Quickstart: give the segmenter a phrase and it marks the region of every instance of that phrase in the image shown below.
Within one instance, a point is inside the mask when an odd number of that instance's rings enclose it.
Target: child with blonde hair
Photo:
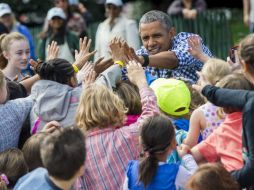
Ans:
[[[239,190],[239,186],[237,182],[233,179],[228,171],[226,171],[222,165],[218,163],[208,163],[200,166],[192,176],[191,176],[186,185],[186,190],[204,190],[202,189],[209,190]]]
[[[83,130],[86,135],[87,154],[86,167],[82,176],[79,181],[80,186],[79,189],[88,189],[92,190],[103,189],[120,189],[124,181],[125,170],[129,160],[138,159],[139,155],[139,144],[138,142],[139,130],[145,119],[158,113],[159,111],[156,105],[156,98],[152,90],[148,87],[143,69],[141,65],[135,61],[131,61],[127,66],[129,80],[133,83],[138,86],[142,105],[142,112],[137,121],[128,126],[123,126],[124,121],[128,110],[125,106],[123,101],[115,94],[104,86],[97,84],[88,85],[83,92],[77,111],[76,122],[77,126]]]
[[[220,124],[224,121],[225,115],[221,110],[220,108],[216,106],[209,102],[207,102],[192,112],[190,119],[190,125],[188,133],[186,138],[183,142],[191,147],[192,147],[198,143],[198,138],[201,132],[201,134],[203,140],[207,138],[216,128],[220,126]],[[214,85],[218,82],[225,76],[231,73],[231,69],[229,64],[228,63],[224,61],[219,59],[211,58],[206,62],[201,71],[201,72],[207,79],[210,83]]]
[[[253,88],[250,90],[244,90],[224,89],[213,86],[208,83],[202,75],[200,77],[203,79],[201,84],[193,86],[196,90],[200,92],[210,101],[219,106],[226,106],[237,107],[242,110],[243,114],[243,131],[242,129],[243,150],[242,148],[243,153],[244,165],[241,169],[233,171],[231,174],[238,182],[242,188],[254,188],[254,138],[253,133],[254,119],[253,115],[254,105],[254,95]],[[241,67],[241,71],[249,82],[253,85],[254,83],[254,53],[253,55],[254,47],[254,34],[250,34],[243,39],[240,43],[239,50],[239,54]]]
[[[211,135],[200,143],[191,149],[192,154],[197,162],[207,161],[208,162],[221,162],[226,169],[230,172],[242,168],[243,164],[242,151],[242,116],[241,109],[237,106],[231,107],[233,106],[224,106],[223,111],[227,114],[224,122],[220,126],[219,128],[215,129]],[[223,78],[219,81],[219,85],[223,88],[231,89],[235,89],[250,90],[251,86],[249,82],[245,79],[243,75],[239,73],[235,73],[228,75]]]
[[[29,44],[25,36],[17,32],[13,32],[8,34],[4,34],[0,36],[0,45],[1,49],[0,60],[1,60],[0,67],[2,69],[5,76],[7,80],[11,81],[15,80],[18,75],[18,81],[22,79],[23,77],[21,73],[22,70],[27,68],[28,62],[30,58],[30,51]]]

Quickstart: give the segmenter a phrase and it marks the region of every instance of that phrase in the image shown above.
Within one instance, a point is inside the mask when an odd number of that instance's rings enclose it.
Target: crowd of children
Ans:
[[[254,35],[250,34],[241,41],[238,49],[240,69],[232,68],[229,63],[217,58],[212,58],[209,50],[203,43],[198,35],[183,33],[176,35],[174,29],[170,24],[168,15],[159,11],[150,11],[143,16],[140,23],[140,30],[142,41],[145,46],[136,55],[133,49],[123,39],[115,38],[109,43],[112,59],[105,60],[101,58],[94,63],[88,61],[97,51],[90,51],[91,41],[84,37],[78,43],[77,36],[71,39],[73,34],[67,30],[65,10],[55,6],[47,14],[47,30],[42,33],[41,60],[30,60],[30,47],[26,37],[17,32],[0,35],[0,185],[0,190],[46,189],[50,190],[57,189],[67,190],[72,189],[97,190],[101,189],[148,190],[162,189],[211,190],[221,190],[254,189],[254,138],[252,133],[254,100],[253,90],[254,80]],[[35,75],[23,79],[22,70],[26,69],[29,62]],[[109,0],[108,4],[121,3],[121,0]],[[127,72],[128,81],[124,81],[122,75]],[[193,71],[198,71],[199,79],[196,83],[197,75]]]

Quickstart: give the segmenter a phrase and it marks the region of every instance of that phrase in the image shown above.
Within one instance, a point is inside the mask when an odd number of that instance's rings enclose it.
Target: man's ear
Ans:
[[[170,31],[169,29],[169,34],[170,38],[172,38],[176,35],[176,31],[175,27],[171,27]]]

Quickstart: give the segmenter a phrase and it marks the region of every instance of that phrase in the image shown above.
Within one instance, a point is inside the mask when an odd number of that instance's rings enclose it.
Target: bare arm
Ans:
[[[243,20],[245,25],[248,26],[249,26],[249,20],[250,6],[250,0],[243,0]]]
[[[199,109],[196,109],[192,114],[190,120],[190,125],[188,133],[186,139],[184,139],[184,144],[186,144],[191,148],[197,144],[200,131],[205,126],[202,126],[202,120],[204,120],[204,116],[203,112]]]
[[[149,55],[149,66],[154,67],[164,68],[169,69],[173,69],[177,67],[178,67],[178,60],[174,52],[168,51],[165,51],[158,53],[154,55]],[[139,56],[140,62],[141,60],[142,66],[144,63],[144,58],[141,56]]]
[[[28,94],[29,93],[31,92],[31,88],[34,83],[40,79],[39,75],[37,74],[20,82],[20,84],[22,84],[26,90]]]

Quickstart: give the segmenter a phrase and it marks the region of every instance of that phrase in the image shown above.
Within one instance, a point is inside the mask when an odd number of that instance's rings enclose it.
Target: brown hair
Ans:
[[[136,115],[141,114],[142,110],[141,98],[140,97],[139,91],[137,86],[127,81],[122,81],[116,84],[116,89],[115,91],[118,96],[123,100],[125,105],[128,109],[128,114]]]
[[[78,108],[77,107],[76,122],[78,127],[87,130],[97,127],[104,128],[110,126],[122,126],[125,116],[125,114],[128,110],[125,106],[123,102],[118,96],[108,89],[103,85],[94,83],[86,87],[82,93]]]
[[[29,171],[31,171],[39,167],[43,167],[43,166],[40,154],[40,150],[41,144],[43,140],[48,134],[49,133],[44,132],[40,132],[38,133],[33,135],[28,139],[27,140],[24,145],[22,149],[24,156],[25,159],[29,169]]]
[[[238,53],[239,51],[239,57],[245,61],[245,63],[246,63],[250,66],[251,70],[253,70],[254,72],[254,54],[253,56],[254,48],[254,34],[250,34],[246,36],[240,43]]]
[[[44,166],[48,171],[49,175],[61,180],[69,180],[74,177],[79,170],[84,164],[86,156],[85,138],[81,130],[76,127],[70,127],[66,128],[62,128],[57,130],[50,134],[44,139],[42,143],[40,152],[42,161]]]
[[[4,69],[7,65],[8,61],[4,56],[3,53],[4,51],[8,52],[11,44],[14,41],[18,41],[23,40],[27,41],[26,37],[23,35],[17,32],[12,32],[8,34],[2,34],[0,37],[0,69]]]
[[[145,187],[151,182],[156,172],[158,164],[158,160],[157,156],[158,156],[165,153],[168,149],[175,137],[175,133],[174,128],[170,120],[170,119],[165,116],[161,115],[157,115],[151,117],[147,119],[141,128],[141,134],[140,132],[142,146],[144,151],[148,152],[148,156],[141,158],[139,169],[139,181],[143,183]]]
[[[11,148],[1,152],[0,157],[0,174],[4,174],[7,176],[9,183],[8,188],[13,188],[18,180],[18,179],[24,175],[28,172],[28,168],[23,155],[22,151],[16,148]],[[0,184],[0,190],[1,188],[1,184],[2,186],[5,184],[1,183]]]
[[[226,62],[220,59],[212,58],[205,62],[205,63],[202,69],[202,73],[212,85],[214,85],[222,78],[227,75],[231,73],[231,69],[230,65]]]
[[[202,189],[209,190],[237,190],[239,189],[238,182],[234,181],[230,174],[226,170],[223,166],[217,163],[208,163],[200,166],[197,170],[191,177],[188,181],[186,185],[186,190],[204,190]]]

